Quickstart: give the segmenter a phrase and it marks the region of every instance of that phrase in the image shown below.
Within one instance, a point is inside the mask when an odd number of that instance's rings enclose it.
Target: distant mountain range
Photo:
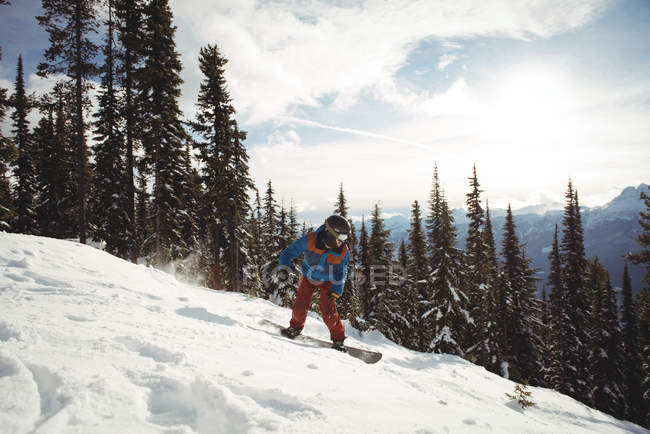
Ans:
[[[626,253],[639,251],[640,247],[636,240],[641,232],[641,227],[638,222],[640,212],[645,210],[645,204],[640,198],[641,191],[648,192],[648,185],[642,184],[637,187],[629,187],[624,189],[619,196],[603,206],[594,208],[582,207],[581,212],[584,234],[586,255],[590,259],[596,255],[609,272],[614,287],[621,287],[624,264],[622,257]],[[548,206],[527,207],[513,212],[518,234],[521,242],[525,244],[525,250],[528,257],[532,259],[532,265],[540,270],[538,274],[540,279],[539,286],[546,283],[549,269],[548,255],[552,244],[554,228],[558,225],[561,239],[563,204],[557,204],[558,209],[548,211]],[[402,239],[408,240],[409,214],[393,216],[385,220],[386,227],[391,230],[390,241],[398,247]],[[458,238],[458,247],[464,248],[468,223],[464,209],[455,209],[453,213],[456,225]],[[499,252],[501,247],[502,231],[506,211],[502,209],[489,209]],[[642,286],[641,280],[645,273],[645,268],[630,264],[629,268],[634,293],[638,293]],[[358,223],[354,226],[360,227]]]

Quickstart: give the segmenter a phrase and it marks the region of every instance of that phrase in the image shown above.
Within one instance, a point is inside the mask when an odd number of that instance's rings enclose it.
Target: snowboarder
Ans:
[[[289,327],[281,331],[283,335],[292,339],[300,334],[304,326],[314,291],[320,288],[320,306],[323,319],[330,332],[330,337],[333,342],[333,348],[344,352],[345,329],[336,308],[336,301],[342,294],[347,274],[347,268],[349,257],[347,239],[351,229],[349,222],[343,217],[339,215],[332,215],[314,232],[310,232],[287,247],[281,254],[279,258],[278,280],[284,282],[289,278],[290,262],[304,252],[304,259],[301,266],[302,275],[300,279],[292,310],[292,316]]]

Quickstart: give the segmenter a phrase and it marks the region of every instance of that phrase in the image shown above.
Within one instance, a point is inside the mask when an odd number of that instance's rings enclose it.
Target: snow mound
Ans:
[[[548,389],[532,388],[535,407],[523,411],[504,395],[513,392],[515,384],[455,356],[418,353],[399,348],[377,332],[361,335],[347,324],[348,344],[378,350],[385,356],[374,366],[332,350],[289,341],[261,323],[262,318],[286,324],[291,312],[267,301],[188,285],[158,270],[124,261],[91,247],[68,241],[0,232],[0,433],[125,433],[228,433],[421,432],[494,432],[585,433],[648,432],[635,424],[622,422]],[[327,328],[311,313],[304,333],[328,340]]]

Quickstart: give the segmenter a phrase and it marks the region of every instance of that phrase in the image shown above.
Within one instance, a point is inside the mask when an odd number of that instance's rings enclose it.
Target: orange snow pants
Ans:
[[[323,319],[330,332],[330,336],[332,340],[343,340],[345,337],[345,328],[336,309],[336,300],[332,298],[328,295],[332,282],[324,282],[316,286],[305,277],[301,276],[297,291],[297,295],[293,303],[292,316],[290,323],[291,327],[301,329],[304,327],[314,291],[320,287],[320,307]]]

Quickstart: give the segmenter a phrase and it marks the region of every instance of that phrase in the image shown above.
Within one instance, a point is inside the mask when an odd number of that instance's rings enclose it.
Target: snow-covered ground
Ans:
[[[415,353],[399,347],[375,332],[361,336],[348,326],[349,344],[380,350],[385,357],[373,366],[336,351],[286,340],[260,322],[263,318],[286,324],[291,312],[265,301],[238,294],[208,290],[183,283],[160,271],[124,261],[91,247],[72,242],[31,236],[0,233],[0,433],[95,433],[194,433],[292,432],[299,433],[343,432],[430,433],[494,432],[533,433],[648,432],[635,424],[622,422],[548,389],[532,388],[535,407],[523,411],[504,394],[513,392],[514,384],[455,356]],[[305,333],[327,339],[327,329],[316,316],[309,316]]]

